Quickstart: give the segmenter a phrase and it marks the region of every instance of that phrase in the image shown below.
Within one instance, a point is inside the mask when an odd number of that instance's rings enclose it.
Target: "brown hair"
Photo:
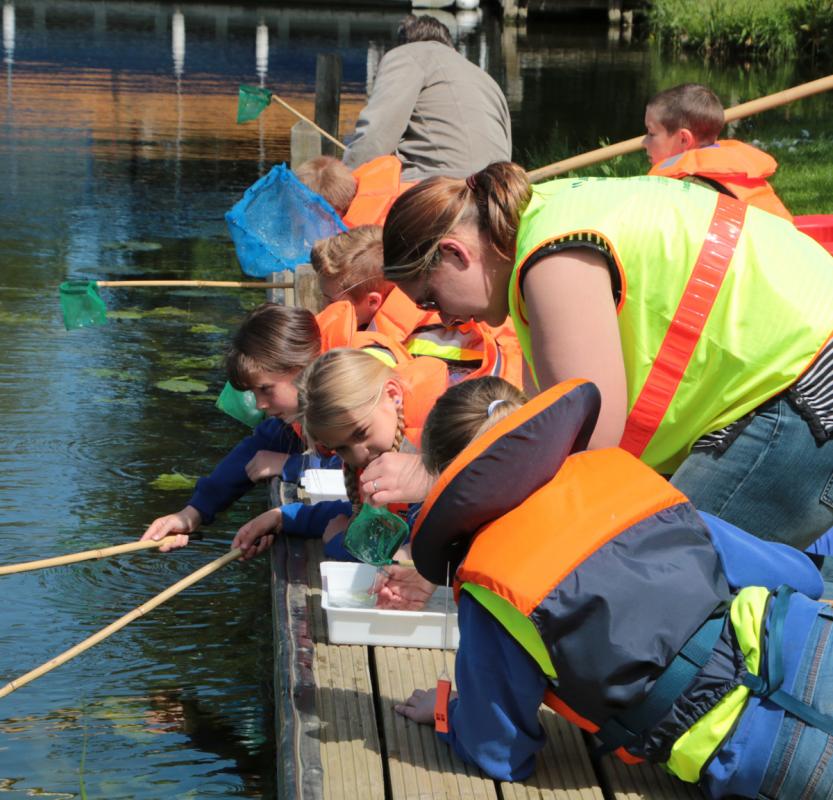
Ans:
[[[699,144],[710,144],[715,141],[724,125],[724,112],[721,102],[712,90],[701,84],[687,83],[663,91],[654,96],[647,105],[647,109],[655,113],[660,123],[669,134],[674,134],[682,127],[690,130]]]
[[[321,348],[321,336],[317,321],[309,310],[295,307],[287,307],[271,303],[263,303],[251,311],[246,317],[235,334],[226,357],[226,369],[230,383],[238,390],[249,389],[254,374],[260,372],[285,372],[305,368],[319,355]]]
[[[402,194],[394,203],[385,222],[383,236],[385,277],[395,282],[410,281],[431,270],[439,259],[439,242],[461,223],[475,222],[480,231],[487,234],[493,248],[502,258],[514,260],[515,242],[520,215],[530,201],[531,189],[526,174],[520,166],[510,162],[495,162],[465,180],[437,177],[423,181]]]
[[[298,416],[307,437],[314,443],[316,429],[344,426],[345,417],[367,406],[372,406],[370,414],[380,399],[386,380],[400,381],[392,369],[370,354],[361,350],[346,348],[336,348],[323,354],[307,367],[297,380],[298,394]],[[361,503],[358,487],[357,469],[344,463],[343,469],[348,496],[353,506],[354,515],[361,509]],[[398,410],[398,428],[391,450],[398,451],[404,438],[404,415],[401,404]]]
[[[370,291],[380,292],[385,298],[394,286],[384,278],[383,271],[384,259],[382,241],[382,227],[375,225],[364,225],[316,242],[311,251],[311,264],[318,275],[330,279],[337,280],[341,290],[356,302],[361,301]]]
[[[421,41],[436,41],[453,48],[453,40],[448,27],[434,17],[426,14],[418,16],[409,13],[400,23],[397,33],[397,43],[401,45]]]
[[[430,473],[440,473],[471,442],[495,424],[523,405],[528,399],[518,388],[500,378],[488,376],[459,383],[449,389],[439,398],[427,417],[422,433],[422,461]]]
[[[357,192],[357,182],[350,170],[342,161],[331,156],[322,156],[306,161],[294,170],[295,175],[299,181],[322,197],[342,216],[346,213]]]

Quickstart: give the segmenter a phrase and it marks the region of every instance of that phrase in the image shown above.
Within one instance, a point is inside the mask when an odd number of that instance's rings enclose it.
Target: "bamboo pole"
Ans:
[[[726,122],[744,118],[816,94],[833,89],[833,74],[828,76],[726,109],[724,116]],[[533,183],[573,170],[599,163],[624,154],[635,152],[640,149],[643,137],[638,136],[627,140],[600,148],[527,172],[528,180]]]
[[[224,281],[202,280],[126,280],[102,281],[95,281],[96,285],[104,287],[140,287],[163,286],[175,287],[179,286],[186,287],[214,287],[237,288],[254,288],[263,289],[276,288],[281,289],[292,288],[295,284],[283,282],[273,283],[258,281]]]
[[[239,548],[235,548],[225,555],[205,565],[115,621],[106,627],[42,665],[9,682],[0,689],[0,697],[6,696],[17,689],[46,673],[65,663],[116,632],[134,620],[160,605],[181,591],[221,568],[230,562],[239,558],[242,552]]]
[[[141,540],[119,545],[78,552],[62,556],[8,565],[0,566],[0,575],[5,575],[80,562],[86,560],[98,559],[162,546],[164,544],[174,541],[175,536],[167,536],[160,540]]]
[[[343,150],[346,150],[346,146],[340,141],[292,106],[275,94],[272,94],[272,99],[280,105],[295,115],[300,119],[309,124],[323,136]]]

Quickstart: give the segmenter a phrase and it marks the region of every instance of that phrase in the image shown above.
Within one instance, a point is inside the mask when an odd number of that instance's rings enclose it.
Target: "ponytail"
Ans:
[[[523,169],[512,162],[496,162],[465,179],[438,177],[421,182],[401,195],[392,206],[385,223],[383,237],[385,278],[395,282],[413,281],[430,270],[439,258],[439,242],[460,224],[473,223],[486,235],[495,251],[506,260],[514,260],[516,235],[521,214],[528,204],[531,196],[530,184]]]

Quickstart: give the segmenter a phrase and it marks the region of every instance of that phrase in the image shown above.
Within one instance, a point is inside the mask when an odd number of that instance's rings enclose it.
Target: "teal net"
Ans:
[[[408,536],[408,524],[402,519],[384,508],[375,508],[365,503],[360,511],[350,524],[344,537],[344,546],[351,554],[362,562],[376,566],[384,566],[392,563],[393,556]]]
[[[241,85],[239,88],[237,117],[236,122],[239,124],[256,119],[271,102],[272,93],[264,88],[256,87],[248,85]]]
[[[96,282],[84,280],[70,280],[61,284],[59,289],[61,309],[66,330],[105,324],[107,320],[106,315],[106,306],[99,294]]]
[[[237,390],[227,381],[217,400],[215,406],[233,418],[253,428],[265,418],[265,413],[256,408],[256,401],[253,392]]]
[[[246,190],[244,195],[225,216],[243,273],[255,277],[264,277],[273,272],[295,269],[299,264],[308,263],[310,250],[315,242],[346,230],[337,213],[325,200],[302,184],[284,164],[273,166],[271,171]]]

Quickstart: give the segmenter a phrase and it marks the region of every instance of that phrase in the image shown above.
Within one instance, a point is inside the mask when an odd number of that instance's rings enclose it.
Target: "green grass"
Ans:
[[[647,14],[652,35],[664,46],[713,54],[747,55],[773,61],[796,55],[812,57],[833,52],[833,4],[828,0],[654,0]]]

